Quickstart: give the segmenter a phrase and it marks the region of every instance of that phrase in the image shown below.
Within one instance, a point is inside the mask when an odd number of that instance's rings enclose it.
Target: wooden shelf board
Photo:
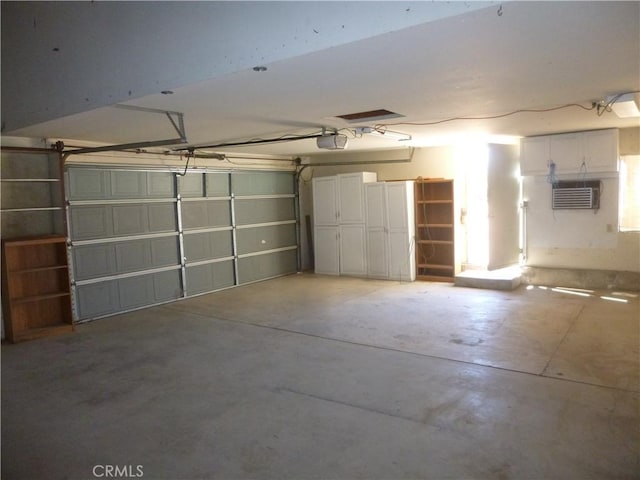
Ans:
[[[38,267],[30,268],[26,269],[10,270],[10,274],[20,274],[27,273],[42,272],[51,270],[55,270],[62,269],[67,270],[69,266],[65,265],[52,265],[54,266]]]
[[[417,268],[433,269],[446,270],[454,270],[454,266],[453,265],[433,264],[419,264],[418,263]]]
[[[17,304],[34,302],[67,296],[70,296],[70,292],[60,292],[48,294],[30,296],[26,297],[17,298],[11,299],[12,303]]]
[[[416,203],[419,204],[453,204],[453,200],[448,200],[442,199],[444,200],[417,200]]]
[[[452,228],[455,226],[452,224],[416,224],[416,227],[421,228]]]
[[[453,245],[454,243],[453,241],[445,240],[418,240],[417,243],[420,244],[436,244],[449,245]]]
[[[13,335],[9,340],[14,343],[39,338],[72,332],[74,329],[74,324],[62,323],[56,325],[31,329]]]
[[[454,277],[452,276],[446,276],[426,275],[417,275],[416,278],[417,280],[428,281],[442,282],[453,283],[454,281]]]
[[[35,237],[23,237],[8,239],[3,240],[6,248],[18,248],[24,246],[39,245],[51,243],[66,243],[66,237],[58,235],[49,235],[51,236]]]
[[[444,177],[420,177],[418,178],[413,180],[418,184],[423,183],[434,183],[443,184],[452,183],[453,181],[454,180],[444,178]]]

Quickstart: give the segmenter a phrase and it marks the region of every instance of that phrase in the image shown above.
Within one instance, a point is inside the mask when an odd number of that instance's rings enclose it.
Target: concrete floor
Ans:
[[[492,291],[421,282],[408,284],[303,274],[290,276],[80,325],[74,334],[2,347],[2,479],[75,479],[106,478],[105,466],[119,466],[120,472],[148,479],[303,479],[308,478],[361,479],[622,479],[640,478],[640,423],[639,306],[637,297],[623,303],[522,286],[513,292]]]

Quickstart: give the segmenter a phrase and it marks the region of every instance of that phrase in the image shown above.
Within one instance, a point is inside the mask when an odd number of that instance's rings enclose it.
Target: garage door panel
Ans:
[[[134,198],[144,198],[147,194],[147,176],[145,172],[131,171],[124,170],[122,171],[111,171],[111,198],[125,198],[129,199]]]
[[[240,199],[235,201],[236,217],[236,221],[238,225],[244,225],[264,223],[283,221],[295,219],[294,198],[262,198],[260,199]]]
[[[208,226],[214,227],[231,226],[231,217],[230,202],[226,201],[209,201],[207,204],[207,210]]]
[[[78,245],[73,248],[74,270],[74,278],[79,281],[126,273],[170,266],[179,264],[179,250],[177,237],[163,237],[146,240],[139,240],[115,242],[99,245]]]
[[[202,201],[191,201],[182,203],[182,208],[183,224],[185,229],[203,228],[212,227],[231,226],[231,220],[230,201],[218,200],[206,200]]]
[[[216,172],[212,173],[206,173],[206,196],[211,197],[219,197],[230,196],[229,173],[219,173]]]
[[[111,206],[73,206],[70,211],[70,221],[71,219],[70,231],[72,240],[82,240],[109,237],[113,235],[112,229]]]
[[[297,255],[296,250],[290,250],[241,258],[238,260],[239,280],[241,284],[264,279],[295,272],[297,268]]]
[[[219,262],[212,264],[213,268],[214,276],[213,274],[214,282],[214,289],[219,289],[233,286],[235,283],[235,271],[233,261],[225,261],[223,262]]]
[[[187,274],[187,294],[190,296],[213,291],[232,286],[235,284],[234,279],[234,272],[233,261],[229,260],[201,265],[191,266],[187,266],[186,270]]]
[[[146,205],[137,205],[115,205],[112,207],[113,211],[113,232],[115,236],[133,235],[147,233],[149,230],[147,210]]]
[[[147,193],[150,198],[172,198],[175,196],[174,175],[168,172],[147,172]]]
[[[73,264],[76,280],[83,280],[102,277],[103,276],[113,275],[116,271],[115,253],[112,244],[105,245],[84,245],[73,248]]]
[[[155,302],[164,302],[181,298],[182,294],[180,271],[177,269],[163,272],[159,272],[152,275],[153,281],[153,289]]]
[[[114,280],[91,284],[78,286],[76,290],[76,294],[79,313],[81,319],[112,314],[119,310],[119,303],[117,282]]]
[[[110,188],[110,176],[108,171],[103,170],[80,168],[73,168],[68,171],[67,183],[68,187],[68,195],[70,200],[105,199],[109,198]]]
[[[213,273],[209,263],[204,265],[188,266],[186,268],[186,277],[187,295],[195,295],[213,290]]]
[[[237,234],[238,253],[240,254],[253,253],[261,251],[291,246],[295,246],[297,241],[296,234],[296,227],[293,223],[288,224],[238,229]]]
[[[178,186],[179,192],[182,197],[204,197],[204,190],[203,185],[204,177],[202,173],[188,173],[183,176],[178,176]]]
[[[144,240],[136,240],[114,244],[115,252],[117,273],[121,273],[137,271],[148,269],[151,265],[151,255],[149,242]]]
[[[153,284],[153,279],[151,275],[142,275],[118,280],[118,287],[120,303],[120,310],[127,310],[152,304],[154,299]]]
[[[177,230],[177,223],[175,207],[175,203],[159,203],[157,204],[152,204],[148,205],[148,219],[149,231],[152,233],[171,232]]]
[[[246,195],[261,195],[290,194],[294,194],[294,184],[292,172],[234,172],[232,175],[232,187],[235,195],[241,196]]]
[[[177,236],[171,236],[169,237],[162,237],[153,239],[150,241],[151,255],[151,263],[152,267],[161,267],[173,265],[178,265],[180,261],[178,238]]]
[[[232,231],[219,231],[217,232],[209,232],[185,234],[184,238],[185,252],[185,256],[188,262],[195,262],[210,259],[228,257],[233,255]]]

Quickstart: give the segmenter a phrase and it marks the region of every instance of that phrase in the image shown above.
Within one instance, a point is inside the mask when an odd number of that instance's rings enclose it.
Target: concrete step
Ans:
[[[466,270],[456,275],[454,281],[455,286],[478,288],[497,290],[513,290],[521,284],[522,277],[520,267],[510,267],[488,271],[489,270]]]

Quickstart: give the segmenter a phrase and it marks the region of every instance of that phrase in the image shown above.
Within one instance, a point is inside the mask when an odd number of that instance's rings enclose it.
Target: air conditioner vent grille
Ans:
[[[552,188],[552,209],[599,209],[599,186],[589,185],[591,186],[575,186],[573,182],[562,182]]]

